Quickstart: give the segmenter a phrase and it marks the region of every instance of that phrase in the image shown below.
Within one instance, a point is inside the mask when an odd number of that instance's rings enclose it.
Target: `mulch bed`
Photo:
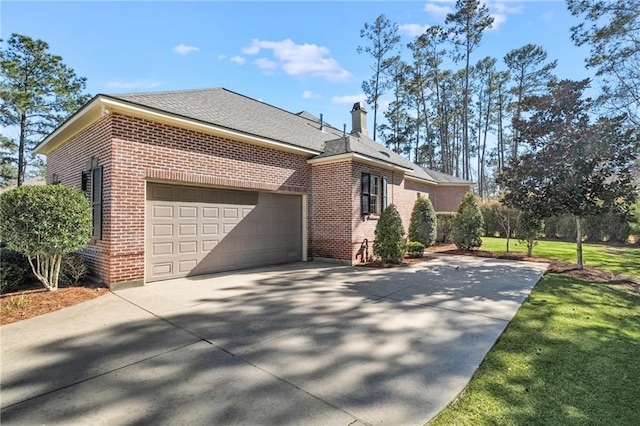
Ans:
[[[43,288],[22,290],[3,295],[0,299],[0,325],[4,325],[58,310],[88,300],[95,298],[108,292],[107,288],[89,283],[88,285],[79,287],[70,287],[60,288],[56,291],[49,291]]]
[[[405,267],[425,262],[436,259],[436,257],[425,256],[420,258],[405,258],[402,263],[398,264],[389,264],[391,263],[384,264],[380,261],[375,261],[357,264],[355,266],[359,267],[378,268],[392,268]]]

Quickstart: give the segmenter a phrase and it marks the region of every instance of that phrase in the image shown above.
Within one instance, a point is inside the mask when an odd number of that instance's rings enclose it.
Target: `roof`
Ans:
[[[109,102],[115,101],[133,108],[137,107],[157,112],[174,118],[202,124],[270,141],[284,147],[288,146],[294,149],[303,149],[315,159],[329,159],[334,156],[355,155],[359,158],[388,165],[405,171],[415,178],[433,183],[460,184],[470,185],[470,182],[441,173],[423,169],[408,160],[360,133],[344,135],[343,131],[323,122],[305,110],[296,114],[223,88],[101,95],[97,96],[41,143],[36,149],[46,153],[45,146],[68,126],[71,120],[82,121],[82,111],[86,109],[86,116],[98,114],[97,105],[101,102],[109,107]]]

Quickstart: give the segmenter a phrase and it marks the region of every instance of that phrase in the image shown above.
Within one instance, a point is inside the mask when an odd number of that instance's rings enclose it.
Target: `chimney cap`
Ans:
[[[351,112],[356,111],[361,111],[366,112],[364,105],[364,103],[359,101],[359,102],[354,103],[353,107],[351,111]]]

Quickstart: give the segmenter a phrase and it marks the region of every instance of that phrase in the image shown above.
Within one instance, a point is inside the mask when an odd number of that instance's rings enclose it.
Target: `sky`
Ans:
[[[429,25],[443,24],[447,12],[453,10],[454,2],[448,1],[229,1],[170,2],[166,1],[56,2],[12,1],[0,0],[0,37],[5,41],[15,32],[48,42],[51,53],[58,55],[79,75],[87,78],[87,90],[91,95],[223,87],[292,112],[307,111],[317,116],[323,113],[325,121],[340,129],[346,123],[349,132],[351,120],[349,112],[354,102],[364,100],[362,81],[371,77],[371,58],[356,51],[367,43],[359,34],[364,24],[373,22],[380,13],[398,25],[404,46]],[[528,43],[541,45],[558,64],[555,72],[559,78],[580,79],[594,76],[583,64],[589,49],[575,46],[570,39],[570,27],[579,21],[568,13],[565,1],[516,1],[486,0],[494,19],[494,27],[485,33],[482,45],[472,56],[473,63],[489,55],[498,58],[500,68],[505,54]],[[373,120],[370,112],[368,121],[370,135]]]

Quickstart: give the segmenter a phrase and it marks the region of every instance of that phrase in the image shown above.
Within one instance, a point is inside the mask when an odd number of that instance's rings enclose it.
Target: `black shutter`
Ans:
[[[381,190],[382,202],[382,206],[381,211],[384,211],[388,204],[387,197],[388,191],[387,189],[388,181],[386,177],[383,177],[382,180]]]
[[[361,176],[361,209],[362,215],[370,214],[370,174],[363,172]]]
[[[93,214],[93,238],[98,239],[102,239],[102,194],[103,190],[102,179],[102,175],[103,169],[101,165],[92,169],[92,190],[91,195]]]
[[[83,192],[87,192],[88,188],[88,179],[89,181],[88,172],[86,171],[82,171],[81,174],[81,189]]]

